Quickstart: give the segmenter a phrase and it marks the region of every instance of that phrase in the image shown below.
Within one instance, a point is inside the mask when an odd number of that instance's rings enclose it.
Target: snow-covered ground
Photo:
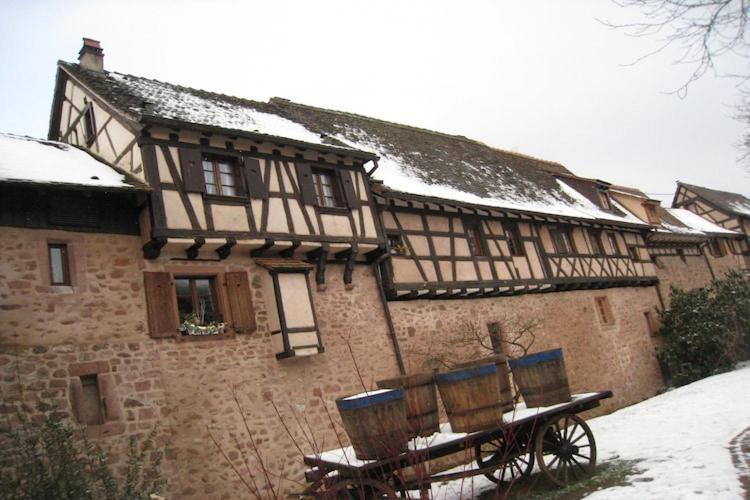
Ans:
[[[734,437],[750,426],[750,365],[731,372],[714,376],[668,392],[611,414],[593,419],[589,423],[596,439],[600,464],[610,460],[637,460],[638,473],[628,478],[628,485],[600,490],[586,497],[596,499],[683,499],[687,498],[716,499],[742,499],[744,495],[728,446]],[[435,498],[470,498],[487,489],[491,489],[495,486],[483,477],[433,487]]]

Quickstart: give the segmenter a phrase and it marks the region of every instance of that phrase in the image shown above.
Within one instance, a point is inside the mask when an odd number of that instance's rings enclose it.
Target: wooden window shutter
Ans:
[[[185,190],[189,192],[205,192],[205,187],[202,160],[202,154],[199,149],[189,148],[180,148],[179,152],[182,178]]]
[[[244,173],[249,196],[253,198],[264,199],[268,198],[268,192],[262,178],[260,163],[258,159],[250,157],[244,157]]]
[[[340,170],[340,176],[342,184],[344,195],[346,199],[347,204],[349,208],[355,209],[360,207],[360,201],[356,193],[356,190],[352,181],[353,173],[346,170]]]
[[[232,321],[234,328],[237,333],[250,333],[256,330],[256,323],[251,291],[247,272],[229,272],[225,274],[228,300],[230,308]]]
[[[113,373],[102,373],[97,376],[104,412],[105,421],[114,421],[123,419],[123,411],[117,394],[116,385]]]
[[[164,272],[144,272],[144,279],[147,304],[147,309],[150,335],[155,338],[174,336],[179,328],[178,315],[175,302],[175,293],[172,279],[170,273]]]
[[[317,198],[313,181],[310,165],[306,163],[296,163],[297,170],[300,189],[302,195],[303,203],[309,205],[317,205]]]

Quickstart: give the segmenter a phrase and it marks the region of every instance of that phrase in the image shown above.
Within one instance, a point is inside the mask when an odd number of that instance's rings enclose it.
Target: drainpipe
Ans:
[[[701,252],[703,255],[710,273],[712,280],[716,280],[716,277],[712,268],[709,260],[706,254],[705,250],[708,244],[707,241],[700,246]]]
[[[391,257],[387,252],[379,257],[373,262],[372,267],[373,272],[375,275],[378,287],[379,293],[385,316],[396,359],[400,374],[405,375],[406,373],[396,333],[387,299],[385,293],[381,272],[380,264],[386,259]]]

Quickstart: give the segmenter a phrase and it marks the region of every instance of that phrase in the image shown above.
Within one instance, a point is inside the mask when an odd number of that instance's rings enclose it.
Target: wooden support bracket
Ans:
[[[326,267],[330,246],[328,243],[323,243],[321,246],[307,253],[307,260],[316,263],[316,268],[315,279],[317,285],[325,285],[325,277]]]
[[[250,252],[250,257],[259,257],[261,256],[274,246],[275,242],[272,238],[265,238],[265,242],[262,246],[255,249]]]
[[[188,259],[193,260],[197,258],[199,253],[200,248],[205,244],[205,238],[199,236],[199,237],[194,238],[194,244],[185,250]]]
[[[160,255],[161,250],[167,243],[167,237],[153,237],[150,241],[143,245],[142,249],[145,259],[152,260],[157,259]]]
[[[290,258],[294,255],[294,251],[301,245],[301,241],[298,239],[293,239],[292,242],[291,246],[279,252],[279,256],[286,258]]]
[[[228,237],[225,244],[215,250],[218,256],[222,260],[228,258],[231,253],[232,248],[237,244],[236,238],[232,237]]]

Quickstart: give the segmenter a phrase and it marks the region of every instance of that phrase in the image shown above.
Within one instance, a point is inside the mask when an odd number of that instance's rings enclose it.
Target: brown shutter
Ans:
[[[199,149],[189,148],[180,148],[179,152],[182,178],[185,190],[189,192],[204,192],[205,188],[202,163],[202,154]]]
[[[172,280],[170,273],[164,272],[144,272],[144,277],[150,335],[155,338],[174,336],[179,328],[178,319],[178,315],[175,304],[175,293]]]
[[[77,422],[83,423],[83,411],[82,407],[84,398],[83,393],[83,389],[81,381],[79,377],[72,377],[70,383],[70,400],[74,416]]]
[[[114,374],[110,373],[97,374],[98,384],[104,410],[104,416],[106,421],[123,420],[123,412],[117,393]]]
[[[312,172],[309,164],[305,163],[296,163],[296,165],[301,193],[304,204],[311,205],[317,205],[317,198],[312,177]]]
[[[360,201],[357,196],[355,187],[352,181],[353,173],[347,170],[340,170],[340,178],[341,178],[344,195],[345,196],[348,207],[354,209],[360,207]]]
[[[250,157],[244,157],[244,172],[249,196],[253,198],[265,199],[268,198],[268,192],[262,178],[260,163],[258,159]]]
[[[225,274],[228,300],[230,306],[232,322],[234,328],[237,333],[250,333],[256,330],[256,323],[254,310],[247,272],[229,272]]]

